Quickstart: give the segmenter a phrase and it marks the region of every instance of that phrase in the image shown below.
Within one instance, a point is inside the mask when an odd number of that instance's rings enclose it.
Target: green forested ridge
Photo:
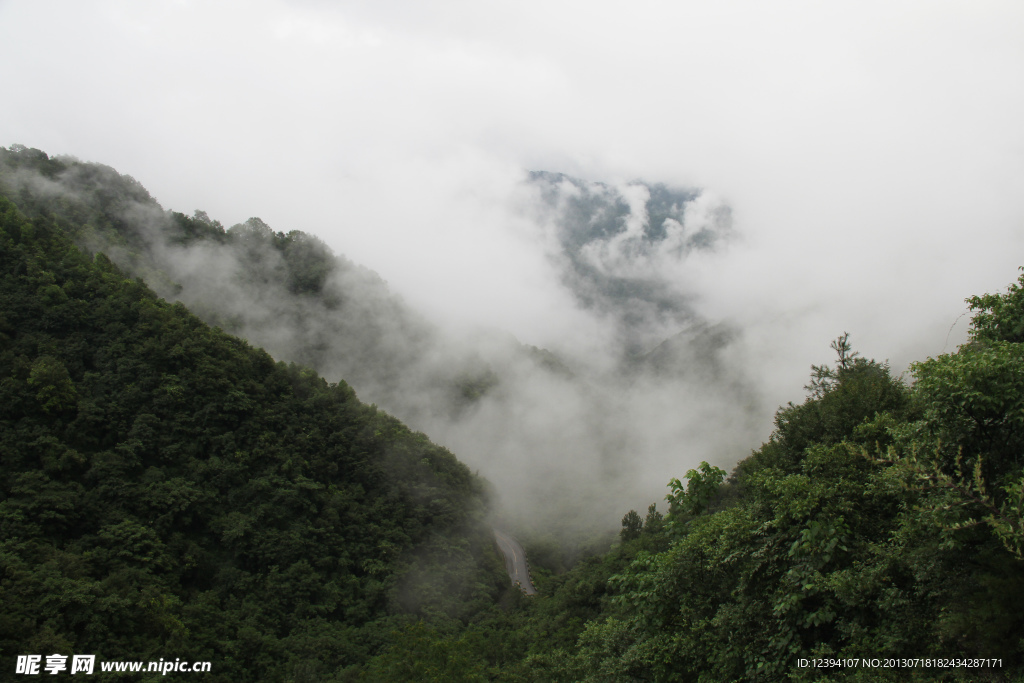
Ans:
[[[156,659],[166,656],[215,661],[213,680],[322,680],[366,660],[401,624],[421,619],[442,630],[453,628],[495,601],[507,584],[481,521],[485,500],[483,484],[452,456],[389,416],[360,403],[344,383],[330,385],[306,368],[274,362],[269,355],[202,323],[179,304],[162,302],[139,280],[128,279],[103,254],[91,258],[72,245],[58,225],[42,215],[31,222],[0,197],[0,645],[5,663],[22,653],[96,653],[103,658]]]

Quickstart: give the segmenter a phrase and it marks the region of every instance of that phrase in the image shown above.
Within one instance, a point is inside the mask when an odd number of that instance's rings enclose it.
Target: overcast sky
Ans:
[[[701,313],[712,321],[729,320],[746,330],[744,353],[772,401],[799,400],[810,363],[829,361],[828,341],[846,329],[865,355],[892,359],[896,367],[955,347],[964,337],[965,317],[945,340],[968,295],[1003,289],[1024,261],[1024,9],[1020,2],[595,2],[231,1],[0,0],[0,145],[16,143],[107,164],[140,180],[167,209],[203,209],[227,226],[258,215],[277,230],[301,229],[318,235],[336,250],[380,273],[410,302],[443,319],[504,327],[529,344],[559,346],[581,328],[545,257],[515,189],[525,170],[549,170],[616,184],[635,179],[707,189],[732,207],[736,240],[716,253],[689,261],[686,273]]]

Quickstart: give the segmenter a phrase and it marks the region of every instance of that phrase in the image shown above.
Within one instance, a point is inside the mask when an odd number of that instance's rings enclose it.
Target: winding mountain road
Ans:
[[[494,529],[494,533],[500,550],[504,556],[507,571],[513,583],[519,586],[526,595],[531,596],[539,594],[530,578],[525,552],[522,546],[511,536]]]

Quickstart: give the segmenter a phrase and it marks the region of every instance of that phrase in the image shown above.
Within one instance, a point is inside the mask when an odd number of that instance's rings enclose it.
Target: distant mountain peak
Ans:
[[[723,201],[700,189],[673,188],[664,184],[633,181],[620,185],[584,180],[561,173],[534,170],[527,175],[527,186],[537,189],[540,215],[536,218],[553,232],[560,253],[553,255],[561,267],[562,281],[582,306],[614,321],[627,353],[635,353],[695,322],[691,292],[686,290],[681,276],[694,253],[712,251],[732,234],[731,209]]]

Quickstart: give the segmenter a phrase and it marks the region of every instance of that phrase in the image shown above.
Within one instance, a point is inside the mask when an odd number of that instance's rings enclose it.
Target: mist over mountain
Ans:
[[[256,217],[227,228],[200,210],[190,215],[164,210],[138,182],[107,167],[14,146],[3,154],[2,183],[24,212],[61,212],[87,226],[74,238],[87,248],[105,252],[168,299],[181,301],[204,319],[282,359],[307,364],[332,381],[344,380],[366,401],[376,404],[444,445],[494,483],[505,519],[529,528],[542,528],[555,519],[568,532],[613,528],[622,509],[660,499],[671,475],[704,459],[729,464],[756,441],[753,413],[757,398],[740,370],[727,363],[725,353],[741,331],[696,315],[684,280],[687,257],[721,247],[730,238],[729,207],[700,192],[637,182],[617,187],[539,171],[523,175],[520,207],[543,237],[538,243],[597,334],[586,354],[561,347],[553,352],[522,344],[509,333],[491,329],[446,329],[411,309],[372,271],[335,254],[317,237],[298,231],[280,232]]]
[[[722,209],[691,213],[701,195],[679,192],[660,215],[652,198],[669,192],[637,182],[616,188],[545,174],[523,180],[547,252],[602,336],[580,357],[522,344],[505,332],[446,329],[411,310],[375,274],[335,255],[319,239],[298,231],[278,232],[256,217],[227,229],[200,210],[191,216],[163,210],[138,182],[109,168],[16,146],[0,151],[0,552],[0,652],[17,673],[34,673],[46,652],[94,652],[101,662],[138,660],[212,663],[211,680],[438,681],[820,680],[811,658],[837,669],[835,680],[915,679],[1011,681],[1020,678],[1024,541],[1021,405],[1024,376],[1024,276],[1003,293],[970,297],[971,339],[955,352],[912,365],[913,383],[854,350],[847,333],[834,340],[835,365],[812,365],[807,398],[778,409],[772,436],[729,472],[706,460],[740,450],[756,402],[744,376],[728,359],[744,330],[696,314],[680,271],[728,235]],[[359,398],[345,380],[327,381],[308,367],[282,362],[198,318],[181,303],[186,300],[208,320],[362,383],[361,389],[438,437],[493,482],[474,475],[454,454]],[[495,523],[524,534],[538,596],[525,599],[502,572],[493,541]],[[668,507],[627,510],[617,540],[610,527],[632,499],[647,505],[658,479],[688,466],[696,456],[703,460],[669,481]],[[899,658],[899,668],[882,666],[879,651]],[[63,654],[46,655],[46,669],[60,668]],[[176,302],[160,299],[138,273]]]
[[[0,181],[0,680],[67,655],[214,663],[203,683],[765,681],[1024,681],[1024,316],[1024,78],[1024,3],[889,2],[488,2],[0,0],[0,146]],[[529,560],[538,596],[522,597],[500,565],[505,550]],[[522,545],[495,544],[496,530]]]
[[[559,249],[555,257],[562,267],[562,281],[582,307],[613,322],[618,343],[626,355],[638,355],[687,326],[700,322],[689,303],[692,295],[676,278],[692,251],[714,249],[731,234],[731,214],[728,206],[697,190],[681,190],[637,181],[619,187],[576,179],[560,173],[533,171],[528,174],[528,184],[539,192],[535,220],[550,224]]]

